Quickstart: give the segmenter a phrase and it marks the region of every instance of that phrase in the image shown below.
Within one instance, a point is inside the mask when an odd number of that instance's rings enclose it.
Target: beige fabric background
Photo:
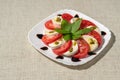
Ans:
[[[119,43],[120,37],[120,0],[0,0],[0,80],[120,80],[120,41]],[[58,64],[50,60],[42,55],[33,48],[29,43],[27,39],[28,32],[33,26],[46,17],[54,12],[65,8],[72,9],[82,12],[100,22],[109,28],[114,34],[116,38],[116,40],[114,44],[110,50],[96,63],[90,67],[86,69],[82,69],[81,66],[79,66],[73,69]]]

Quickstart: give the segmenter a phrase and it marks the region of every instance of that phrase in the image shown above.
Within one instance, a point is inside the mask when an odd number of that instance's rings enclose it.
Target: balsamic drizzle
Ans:
[[[74,62],[77,62],[82,61],[80,59],[73,57],[70,59]]]
[[[79,15],[77,14],[73,17],[78,18],[79,18]]]
[[[105,33],[107,32],[101,31],[101,35],[103,35],[103,36],[107,34]]]
[[[64,59],[64,57],[62,56],[57,56],[56,59]]]
[[[56,15],[59,16],[63,16],[60,14]]]
[[[44,47],[46,46],[39,48],[43,50],[48,50],[48,47]]]
[[[40,39],[42,39],[43,35],[44,34],[37,34],[36,36]]]
[[[92,52],[88,52],[88,55],[96,55],[96,53]]]

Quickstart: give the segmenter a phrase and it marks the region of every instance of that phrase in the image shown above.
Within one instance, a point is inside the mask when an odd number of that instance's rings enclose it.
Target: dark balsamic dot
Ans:
[[[73,17],[78,18],[79,18],[79,15],[77,14]]]
[[[106,32],[102,31],[101,32],[101,33],[103,36],[106,35]]]
[[[88,52],[88,55],[96,55],[96,53],[92,52]]]
[[[64,57],[62,56],[57,56],[56,59],[64,59]]]
[[[80,59],[73,57],[70,59],[74,62],[77,62],[82,61]]]
[[[63,16],[60,14],[56,15],[59,16]]]
[[[41,47],[40,49],[44,50],[48,50],[48,47]]]
[[[37,34],[36,36],[40,39],[42,39],[43,35],[44,34]]]

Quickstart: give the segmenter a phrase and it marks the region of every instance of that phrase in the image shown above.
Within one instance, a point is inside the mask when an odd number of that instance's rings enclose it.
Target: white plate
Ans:
[[[61,10],[54,13],[43,20],[33,27],[30,31],[28,35],[29,42],[34,46],[32,47],[34,47],[40,52],[44,55],[51,59],[55,61],[66,65],[70,65],[75,66],[84,64],[88,62],[89,61],[90,61],[97,56],[99,55],[97,54],[100,54],[102,50],[106,47],[109,42],[111,37],[111,33],[108,28],[105,27],[105,26],[93,19],[80,12],[73,10],[63,9],[65,10]],[[97,25],[101,31],[105,31],[106,33],[106,35],[102,38],[104,38],[104,42],[102,46],[99,50],[96,51],[96,55],[94,55],[81,59],[81,61],[77,62],[75,62],[71,61],[71,58],[65,57],[63,58],[65,59],[56,59],[56,55],[52,52],[51,48],[48,48],[48,50],[44,50],[40,49],[41,47],[46,46],[41,40],[37,38],[36,34],[43,34],[44,28],[44,23],[48,20],[52,19],[54,17],[58,14],[62,14],[63,13],[69,13],[73,15],[78,14],[81,18],[89,20]]]

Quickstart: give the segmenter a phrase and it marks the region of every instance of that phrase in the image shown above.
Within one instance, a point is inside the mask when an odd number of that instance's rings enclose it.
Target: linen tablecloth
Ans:
[[[120,0],[0,0],[0,80],[120,80],[120,28]],[[91,66],[87,66],[69,67],[58,64],[50,60],[41,54],[32,47],[28,41],[27,37],[28,33],[29,30],[35,25],[43,19],[55,12],[62,9],[73,9],[81,12],[93,18],[106,26],[113,32],[114,38],[113,44],[107,52],[96,62],[92,65]]]

